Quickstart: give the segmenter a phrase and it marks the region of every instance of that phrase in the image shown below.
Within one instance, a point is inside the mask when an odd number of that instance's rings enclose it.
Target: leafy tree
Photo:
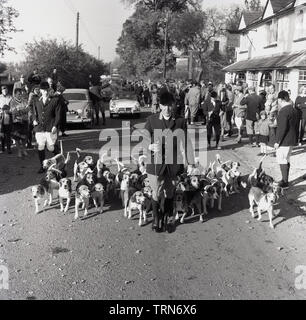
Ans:
[[[259,11],[263,10],[263,6],[261,4],[261,0],[245,0],[245,7],[247,11]]]
[[[0,56],[4,56],[4,51],[9,50],[7,51],[11,51],[15,50],[10,46],[9,47],[8,40],[10,39],[9,34],[12,33],[19,31],[14,25],[14,19],[18,17],[19,15],[18,11],[12,7],[8,5],[7,4],[7,0],[0,0]]]
[[[153,72],[162,73],[164,62],[164,48],[166,29],[170,28],[171,21],[178,15],[190,10],[198,5],[201,1],[187,0],[126,0],[125,2],[135,5],[135,13],[124,23],[121,36],[118,41],[117,51],[122,61],[120,68],[120,72],[127,76],[139,76]],[[166,64],[168,69],[173,67],[175,62],[174,56],[172,52],[173,42],[170,36],[167,40]]]
[[[205,11],[196,11],[183,13],[176,18],[173,22],[170,29],[171,34],[170,36],[173,40],[176,47],[184,52],[193,51],[195,57],[201,66],[207,63],[210,58],[209,54],[212,48],[212,44],[215,38],[223,34],[225,27],[225,17],[221,12],[214,8],[210,8]]]
[[[93,56],[85,52],[80,45],[78,52],[76,51],[75,46],[69,42],[65,41],[59,42],[55,39],[50,39],[46,40],[42,39],[31,43],[27,43],[25,47],[26,55],[26,59],[20,66],[20,73],[29,74],[37,67],[41,75],[46,78],[46,77],[50,76],[54,68],[57,68],[59,79],[66,88],[87,88],[90,74],[96,82],[100,76],[108,71],[108,66]]]
[[[200,5],[202,2],[202,0],[122,0],[122,2],[126,3],[129,5],[135,5],[136,7],[140,6],[141,7],[145,7],[150,10],[155,11],[162,11],[166,9],[167,9],[173,12],[181,12],[186,10],[189,8],[200,9]]]

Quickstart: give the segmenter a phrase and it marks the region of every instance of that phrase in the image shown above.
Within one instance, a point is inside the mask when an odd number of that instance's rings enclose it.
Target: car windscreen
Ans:
[[[67,100],[69,101],[73,100],[80,101],[87,101],[87,97],[86,94],[82,93],[63,93],[63,97]]]
[[[121,99],[136,100],[136,97],[134,92],[125,91],[121,91],[123,92],[120,92],[116,94],[115,93],[115,98],[117,99]]]

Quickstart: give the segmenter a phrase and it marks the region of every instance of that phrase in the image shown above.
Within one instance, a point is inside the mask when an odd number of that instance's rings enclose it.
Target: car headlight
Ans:
[[[111,101],[110,104],[110,109],[114,110],[115,108],[116,110],[116,106],[117,107],[115,102],[113,101]]]
[[[82,115],[83,112],[82,109],[78,109],[77,112],[79,115]]]

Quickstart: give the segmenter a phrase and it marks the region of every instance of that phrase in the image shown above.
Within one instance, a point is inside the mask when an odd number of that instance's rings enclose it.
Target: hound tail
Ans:
[[[81,155],[82,150],[78,148],[76,148],[76,152],[78,159],[82,156]]]
[[[64,154],[63,145],[63,141],[61,140],[59,141],[60,145],[61,152],[62,156]]]

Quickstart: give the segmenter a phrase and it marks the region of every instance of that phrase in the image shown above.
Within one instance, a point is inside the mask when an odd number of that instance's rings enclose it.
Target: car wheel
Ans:
[[[113,116],[114,117],[112,113],[110,115],[111,120],[112,118],[113,120]]]

